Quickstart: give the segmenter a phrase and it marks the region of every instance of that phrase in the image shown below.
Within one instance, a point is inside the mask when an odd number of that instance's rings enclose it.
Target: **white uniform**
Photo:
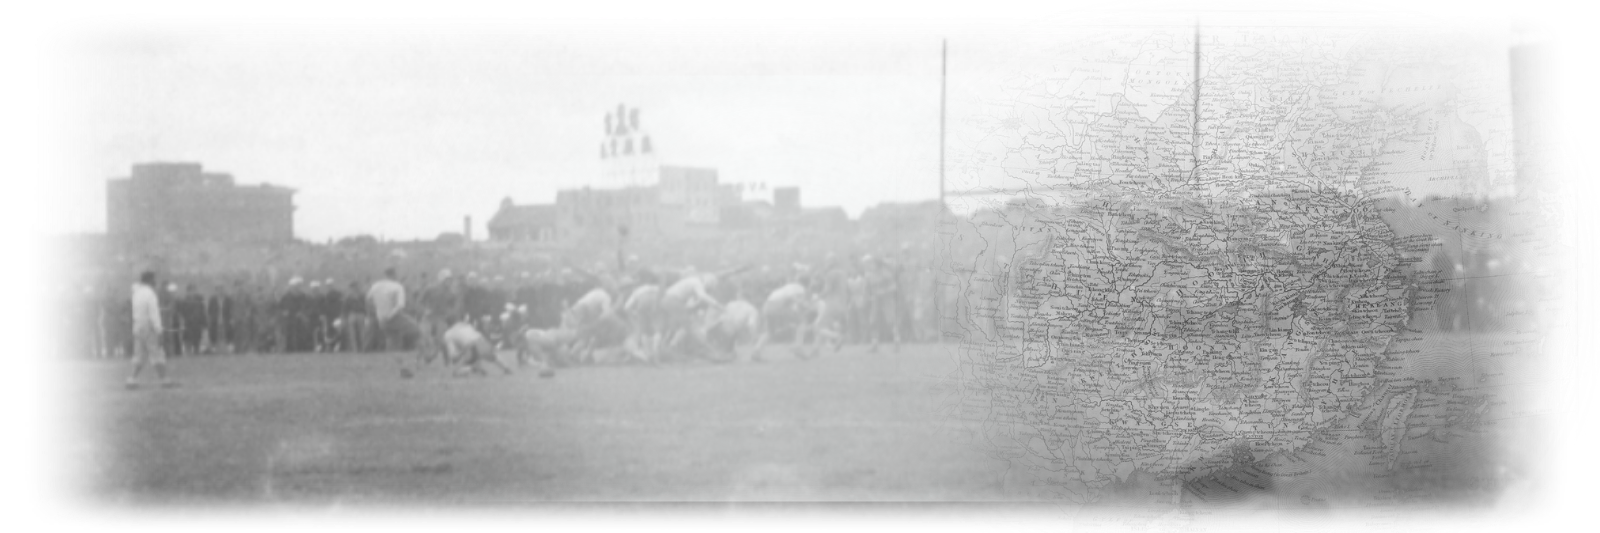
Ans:
[[[509,375],[512,371],[498,360],[494,348],[483,335],[467,322],[458,322],[446,331],[442,336],[447,351],[452,359],[461,361],[463,366],[458,370],[471,370],[482,372],[481,364],[488,363],[497,366]]]
[[[612,307],[612,300],[610,296],[604,289],[597,288],[588,292],[569,308],[570,322],[566,327],[578,328],[595,323],[601,318],[611,313]]]
[[[653,326],[658,309],[662,292],[659,285],[647,284],[635,288],[623,304],[623,310],[636,325]]]
[[[718,315],[714,316],[713,322],[707,334],[708,340],[721,349],[730,352],[738,345],[756,340],[761,330],[761,313],[751,304],[742,300],[736,300],[727,304]]]
[[[661,299],[662,306],[670,312],[691,311],[703,305],[718,305],[718,301],[706,291],[707,279],[703,276],[690,276],[676,282],[666,290]]]
[[[660,300],[662,293],[660,285],[649,284],[636,287],[623,304],[622,309],[628,320],[629,336],[625,342],[635,357],[645,361],[654,361],[659,342],[657,336],[662,327],[662,319],[660,315]]]
[[[676,282],[663,292],[659,307],[666,347],[672,349],[691,336],[697,342],[703,341],[703,331],[697,323],[696,312],[705,307],[721,307],[720,303],[706,291],[706,285],[715,283],[715,276],[707,274],[687,277]]]
[[[524,334],[526,353],[523,358],[524,363],[527,359],[535,359],[545,366],[549,366],[555,358],[563,357],[566,344],[574,340],[573,332],[569,330],[556,328],[557,329],[529,329]]]
[[[147,362],[157,364],[165,364],[165,353],[160,341],[162,329],[161,316],[158,297],[153,289],[143,283],[133,285],[131,296],[134,344],[133,358],[136,363]]]
[[[763,313],[769,318],[774,318],[780,315],[794,314],[803,311],[807,297],[807,292],[804,286],[798,283],[789,283],[774,290],[768,297],[763,307]]]
[[[443,335],[447,352],[452,360],[456,360],[464,354],[473,351],[475,356],[492,355],[493,349],[485,337],[468,323],[460,322],[448,329]]]
[[[774,290],[768,297],[762,308],[759,335],[751,357],[752,361],[760,361],[763,348],[771,338],[774,332],[787,327],[793,327],[797,353],[807,334],[813,327],[812,312],[818,310],[820,302],[814,302],[803,285],[799,283],[788,283]]]

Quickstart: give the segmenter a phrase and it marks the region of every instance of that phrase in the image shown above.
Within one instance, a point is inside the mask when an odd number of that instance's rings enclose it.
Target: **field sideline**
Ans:
[[[908,345],[899,353],[870,354],[856,346],[806,362],[791,357],[787,346],[769,346],[767,363],[562,368],[554,378],[541,379],[529,368],[511,376],[455,378],[433,365],[412,381],[399,379],[392,354],[317,354],[199,357],[176,360],[174,367],[181,389],[122,391],[123,363],[88,364],[82,385],[96,433],[85,457],[93,500],[139,504],[227,503],[512,503],[562,501],[994,501],[1002,499],[997,476],[1004,466],[940,429],[938,409],[945,398],[936,385],[955,365],[943,348],[931,345]]]

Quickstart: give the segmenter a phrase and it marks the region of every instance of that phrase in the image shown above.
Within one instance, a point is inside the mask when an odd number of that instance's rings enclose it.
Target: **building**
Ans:
[[[231,174],[206,172],[199,163],[152,162],[133,165],[130,177],[109,180],[107,186],[107,232],[113,238],[124,241],[168,240],[240,242],[281,242],[293,240],[293,189],[265,184],[250,186],[236,185]]]
[[[657,186],[660,192],[659,202],[663,210],[680,215],[685,224],[718,224],[723,207],[736,205],[740,203],[742,193],[736,184],[719,184],[717,170],[709,168],[662,166],[660,170]]]
[[[625,230],[632,236],[674,236],[696,227],[714,227],[719,225],[725,208],[740,205],[741,189],[736,185],[719,183],[716,169],[673,166],[659,167],[656,182],[649,185],[614,188],[583,188],[558,191],[555,203],[557,238],[562,240],[585,239],[611,239]]]
[[[773,189],[774,206],[778,213],[789,216],[795,216],[799,215],[801,207],[800,198],[800,191],[799,187],[777,187]]]
[[[798,227],[802,227],[820,231],[843,232],[855,229],[852,222],[843,208],[836,206],[808,208],[801,209],[799,214],[795,221]]]
[[[722,229],[734,231],[763,228],[773,217],[773,208],[771,204],[762,200],[752,200],[722,207],[719,222]]]
[[[561,240],[596,240],[609,242],[626,233],[630,236],[649,236],[661,234],[681,225],[682,221],[661,209],[657,187],[630,187],[619,189],[597,189],[587,187],[558,191],[555,205],[556,211],[557,238]]]
[[[611,243],[624,238],[683,237],[691,233],[716,230],[727,225],[723,220],[724,212],[747,222],[757,218],[751,211],[740,208],[745,193],[753,189],[745,185],[720,183],[717,170],[713,168],[660,165],[656,148],[641,128],[638,109],[619,104],[615,111],[607,113],[604,120],[605,134],[600,146],[600,172],[597,186],[558,191],[554,207],[556,240],[592,243]]]
[[[503,199],[498,210],[488,222],[489,239],[493,241],[527,242],[544,243],[558,241],[558,213],[556,205],[550,204],[515,205],[510,197]]]

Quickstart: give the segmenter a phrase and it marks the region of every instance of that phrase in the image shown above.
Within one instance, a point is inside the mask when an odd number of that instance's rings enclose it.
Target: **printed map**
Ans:
[[[947,201],[955,215],[941,224],[955,304],[945,309],[945,334],[961,364],[951,411],[962,431],[1008,466],[1001,475],[1015,497],[1082,504],[1302,508],[1491,503],[1527,477],[1527,443],[1543,412],[1535,399],[1543,344],[1556,305],[1549,288],[1558,275],[1554,194],[1517,155],[1533,135],[1517,136],[1508,43],[1495,35],[1201,26],[1197,28],[1095,29],[1048,36],[950,42]]]

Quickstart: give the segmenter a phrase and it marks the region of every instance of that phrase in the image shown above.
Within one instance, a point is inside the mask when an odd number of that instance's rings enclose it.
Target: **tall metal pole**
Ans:
[[[945,153],[946,131],[946,102],[947,68],[947,39],[941,39],[941,82],[940,105],[940,135],[939,158],[939,197],[941,208],[941,215],[947,207],[945,200]]]
[[[945,160],[946,126],[947,46],[947,39],[941,39],[940,139],[939,150],[939,198],[940,210],[937,214],[935,231],[937,236],[942,230],[948,210],[945,195]],[[938,336],[938,342],[943,342],[943,332],[945,321],[942,311],[944,290],[939,274],[942,269],[936,266],[934,270],[934,294],[929,296],[933,297]]]

